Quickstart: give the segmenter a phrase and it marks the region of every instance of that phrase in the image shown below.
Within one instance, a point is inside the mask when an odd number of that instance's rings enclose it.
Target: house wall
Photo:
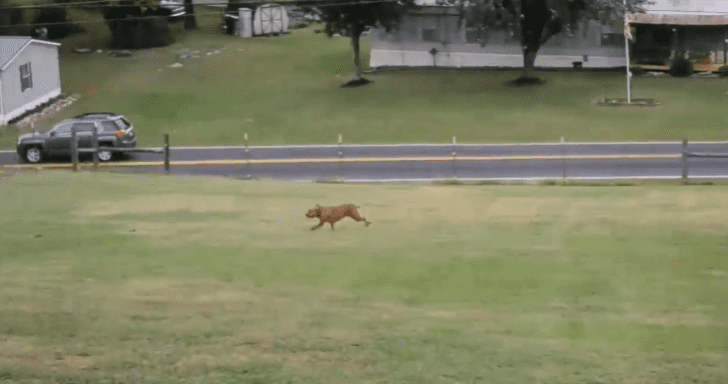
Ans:
[[[388,33],[381,29],[372,34],[372,45],[370,59],[370,67],[390,66],[433,66],[456,67],[523,67],[523,58],[519,38],[511,36],[509,31],[486,30],[484,46],[475,40],[476,36],[462,27],[458,27],[458,16],[450,9],[436,9],[426,13],[404,15],[400,29]],[[617,67],[625,65],[624,37],[621,31],[616,32],[612,29],[594,22],[588,22],[573,36],[569,36],[566,32],[553,36],[539,51],[536,62],[537,67],[572,67],[574,61],[581,61],[583,67]],[[433,48],[437,51],[434,56],[430,53]],[[612,34],[604,38],[602,34]]]
[[[0,90],[2,97],[4,116],[0,117],[0,124],[4,124],[8,121],[48,101],[61,93],[58,47],[44,44],[31,43],[10,63],[4,71],[0,72]],[[21,91],[20,65],[31,62],[32,88]]]

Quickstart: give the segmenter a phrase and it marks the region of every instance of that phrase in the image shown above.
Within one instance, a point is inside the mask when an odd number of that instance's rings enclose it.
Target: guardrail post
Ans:
[[[688,153],[687,148],[688,142],[686,138],[683,138],[682,143],[682,178],[684,183],[687,183],[688,179],[688,163],[687,159],[688,157]]]
[[[452,155],[453,173],[452,178],[454,181],[457,177],[457,162],[456,155],[457,157],[456,150],[456,136],[453,136],[452,142],[453,146],[452,151]]]
[[[170,154],[169,139],[169,135],[168,133],[164,133],[164,162],[165,172],[169,174],[170,166]]]
[[[249,145],[248,134],[244,133],[245,148],[246,162],[247,160],[246,166],[247,170],[247,174],[246,178],[250,179],[251,178],[250,165],[250,160]]]
[[[342,138],[342,134],[339,134],[338,141],[339,150],[338,154],[339,158],[339,172],[340,180],[342,181],[344,180],[343,167],[343,157]]]
[[[98,169],[99,165],[99,150],[98,133],[96,127],[94,127],[92,132],[93,152],[93,165],[94,169]]]
[[[78,171],[78,166],[79,158],[78,147],[77,136],[75,127],[71,126],[71,149],[72,163],[72,167],[73,171]]]
[[[562,179],[565,183],[567,174],[566,153],[565,142],[563,135],[561,138],[561,145],[562,165]]]

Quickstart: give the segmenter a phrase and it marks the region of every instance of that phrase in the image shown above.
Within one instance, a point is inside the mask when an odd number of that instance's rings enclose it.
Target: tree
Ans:
[[[185,19],[184,24],[184,28],[187,30],[191,30],[196,28],[196,19],[194,13],[194,8],[192,0],[184,0]]]
[[[30,35],[30,28],[19,26],[24,24],[23,19],[23,14],[22,9],[15,6],[6,0],[0,0],[0,35]]]
[[[535,76],[535,62],[539,48],[554,35],[564,30],[571,34],[575,33],[579,23],[588,20],[595,20],[605,23],[613,23],[620,24],[624,17],[625,8],[622,0],[455,0],[461,11],[461,23],[466,20],[474,23],[481,34],[487,29],[510,29],[512,33],[520,37],[524,61],[522,76],[516,80],[517,84],[526,84],[540,82]],[[639,12],[647,0],[627,0],[627,13]]]
[[[362,70],[360,56],[360,38],[365,29],[379,26],[384,27],[388,32],[399,26],[402,15],[409,9],[415,7],[414,0],[331,0],[328,5],[326,1],[318,4],[322,22],[326,23],[326,33],[329,38],[337,32],[350,37],[354,56],[354,63],[356,74],[356,80],[362,80]]]
[[[164,46],[169,44],[170,38],[167,18],[169,14],[168,10],[160,8],[158,0],[115,0],[110,2],[103,7],[104,18],[112,33],[111,47],[125,49],[135,49]]]

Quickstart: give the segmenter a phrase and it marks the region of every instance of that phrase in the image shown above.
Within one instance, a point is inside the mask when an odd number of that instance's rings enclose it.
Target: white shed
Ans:
[[[288,15],[285,7],[279,5],[269,4],[265,4],[265,5],[258,7],[255,11],[253,22],[254,35],[267,35],[271,34],[284,33],[288,32],[289,24]]]
[[[0,126],[30,110],[57,97],[61,94],[61,88],[59,62],[59,48],[60,44],[51,42],[33,39],[29,37],[0,36]]]

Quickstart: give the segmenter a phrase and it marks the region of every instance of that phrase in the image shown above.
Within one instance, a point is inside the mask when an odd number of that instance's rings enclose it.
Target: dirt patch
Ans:
[[[81,356],[67,355],[50,347],[39,347],[32,344],[29,340],[19,337],[9,337],[0,343],[0,366],[4,365],[31,369],[38,373],[48,373],[53,372],[73,374],[78,374],[92,367],[93,361],[91,357],[87,356]]]
[[[563,377],[565,372],[563,367],[559,365],[551,363],[549,363],[539,367],[534,374],[535,378],[539,380],[544,380],[548,382],[555,378]]]
[[[644,313],[641,317],[642,322],[649,324],[654,324],[666,326],[682,325],[702,327],[715,324],[715,322],[710,320],[707,316],[697,313],[665,313],[653,312],[651,313]]]
[[[125,214],[141,214],[186,211],[198,213],[213,212],[233,212],[241,210],[242,204],[237,203],[237,197],[233,195],[203,195],[181,194],[164,194],[160,195],[136,196],[126,200],[104,201],[94,202],[87,205],[85,209],[74,213],[78,216],[104,217]]]

